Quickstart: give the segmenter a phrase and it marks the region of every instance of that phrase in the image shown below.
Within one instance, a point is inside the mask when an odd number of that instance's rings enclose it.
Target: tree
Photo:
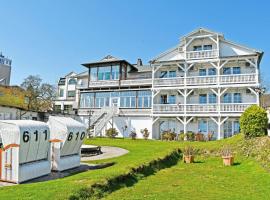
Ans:
[[[246,109],[244,113],[241,115],[240,120],[240,125],[241,131],[245,136],[247,138],[262,136],[266,134],[267,130],[268,123],[268,119],[266,110],[256,105],[253,105]]]
[[[53,101],[56,95],[56,91],[55,86],[51,85],[47,83],[42,83],[42,79],[37,75],[31,75],[24,79],[24,80],[22,84],[21,85],[22,88],[26,90],[27,103],[28,107],[29,110],[40,111],[47,111],[52,109]]]

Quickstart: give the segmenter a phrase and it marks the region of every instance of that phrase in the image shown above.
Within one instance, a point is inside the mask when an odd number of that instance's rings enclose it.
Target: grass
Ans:
[[[113,146],[124,148],[130,151],[128,154],[117,158],[95,161],[91,163],[96,163],[115,162],[113,166],[102,169],[84,172],[60,179],[44,182],[29,184],[25,184],[9,187],[0,188],[0,199],[67,199],[71,197],[79,197],[88,196],[90,191],[95,193],[94,197],[109,199],[182,199],[270,199],[270,176],[256,161],[237,155],[237,161],[239,164],[232,167],[223,167],[220,158],[213,156],[224,145],[229,144],[236,147],[243,139],[240,135],[232,138],[218,141],[208,142],[169,142],[122,139],[114,139],[98,138],[86,141],[87,144]],[[170,159],[165,162],[161,159],[172,153],[177,148],[182,148],[187,145],[191,145],[198,149],[203,156],[197,158],[198,163],[186,165],[181,162],[178,163]],[[153,164],[151,167],[149,163]]]
[[[244,200],[254,199],[259,200],[266,200],[270,199],[270,174],[268,173],[252,160],[237,157],[237,165],[230,167],[226,167],[222,165],[222,160],[218,157],[200,157],[196,159],[199,162],[192,164],[185,164],[181,161],[174,167],[162,170],[153,175],[146,178],[138,182],[135,186],[123,188],[103,198],[107,200],[120,199],[148,199],[163,200],[170,199],[203,200],[220,199],[229,200],[233,199]]]

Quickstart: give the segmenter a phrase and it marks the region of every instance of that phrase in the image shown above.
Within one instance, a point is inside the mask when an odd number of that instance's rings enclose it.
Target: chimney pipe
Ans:
[[[142,66],[143,64],[142,65],[142,61],[139,57],[137,61],[137,66]]]

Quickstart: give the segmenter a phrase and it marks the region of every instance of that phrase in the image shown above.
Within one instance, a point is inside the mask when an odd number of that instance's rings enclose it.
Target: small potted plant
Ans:
[[[183,153],[183,157],[184,163],[193,163],[194,161],[195,149],[193,147],[189,146],[188,146],[184,148]]]
[[[130,137],[134,140],[135,140],[137,135],[135,130],[132,130],[130,133]]]
[[[223,160],[223,164],[226,166],[230,166],[233,165],[234,161],[234,159],[231,147],[229,146],[225,146],[221,151],[221,155]]]
[[[180,141],[184,141],[185,140],[185,136],[184,132],[180,132],[178,135],[178,140]]]
[[[150,134],[150,133],[146,127],[145,129],[141,129],[140,131],[143,136],[144,139],[147,140]]]

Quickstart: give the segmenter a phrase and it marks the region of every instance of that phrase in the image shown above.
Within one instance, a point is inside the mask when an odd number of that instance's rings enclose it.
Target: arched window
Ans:
[[[76,79],[72,79],[74,78],[70,79],[69,80],[68,84],[71,85],[75,85],[77,83]]]

